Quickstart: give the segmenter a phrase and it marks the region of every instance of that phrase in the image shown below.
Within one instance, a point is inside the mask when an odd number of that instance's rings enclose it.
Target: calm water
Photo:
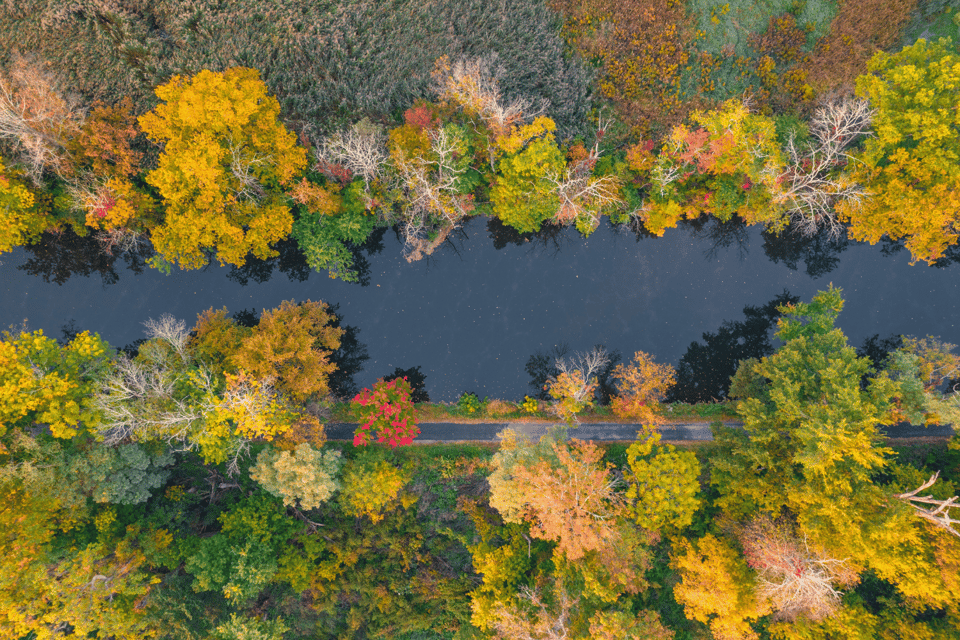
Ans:
[[[516,239],[497,250],[484,219],[469,221],[460,237],[423,262],[408,264],[392,231],[384,235],[382,251],[369,257],[369,285],[348,284],[314,272],[303,282],[276,269],[264,282],[239,277],[234,269],[214,266],[202,271],[175,271],[170,277],[149,269],[137,273],[118,260],[111,275],[74,275],[61,284],[43,279],[44,260],[21,248],[2,257],[0,268],[0,326],[19,325],[25,318],[28,326],[59,337],[61,327],[73,320],[77,328],[95,331],[115,346],[141,338],[143,321],[167,312],[193,325],[198,313],[210,307],[238,310],[271,308],[288,299],[339,303],[344,324],[355,325],[371,356],[356,380],[363,387],[398,368],[421,366],[431,400],[453,400],[464,390],[512,400],[530,392],[524,366],[531,353],[564,342],[573,350],[585,350],[600,342],[627,355],[639,349],[654,354],[658,360],[676,364],[688,345],[706,331],[715,331],[723,320],[741,320],[744,305],[762,305],[785,288],[805,301],[831,282],[844,290],[846,306],[839,323],[855,346],[872,334],[936,335],[953,343],[960,343],[958,265],[941,268],[910,264],[905,251],[885,256],[880,247],[851,243],[842,251],[825,252],[806,246],[806,264],[801,256],[788,266],[783,246],[771,249],[757,229],[707,227],[669,230],[663,238],[642,238],[604,226],[586,241],[570,228],[551,238]],[[779,251],[779,263],[768,258],[769,251]],[[269,272],[269,265],[261,265],[260,280]]]

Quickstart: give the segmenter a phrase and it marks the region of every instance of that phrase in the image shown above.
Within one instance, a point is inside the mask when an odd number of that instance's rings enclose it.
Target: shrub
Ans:
[[[868,60],[878,51],[890,48],[898,39],[899,33],[917,4],[917,0],[866,0],[860,1],[840,0],[838,13],[830,25],[830,30],[817,44],[809,59],[802,67],[808,74],[808,82],[818,94],[833,91],[852,93],[855,79],[866,72]]]
[[[497,399],[489,401],[486,406],[486,413],[491,416],[498,417],[507,415],[516,411],[518,408],[516,404],[511,402]]]
[[[457,407],[458,411],[466,415],[472,415],[482,411],[483,403],[479,398],[476,393],[469,392],[462,393],[457,402]]]

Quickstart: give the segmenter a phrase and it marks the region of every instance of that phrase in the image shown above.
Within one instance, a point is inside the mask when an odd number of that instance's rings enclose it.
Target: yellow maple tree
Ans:
[[[876,109],[873,126],[875,136],[868,139],[853,172],[872,194],[861,202],[845,202],[840,208],[841,215],[850,221],[852,238],[875,243],[885,235],[894,240],[904,239],[914,259],[935,262],[960,235],[960,116],[956,108],[956,87],[960,77],[960,59],[948,38],[932,44],[921,39],[896,54],[877,53],[869,64],[869,73],[858,78],[856,91]]]
[[[291,211],[281,197],[280,187],[288,185],[306,165],[306,150],[296,144],[296,137],[278,120],[279,103],[268,91],[255,69],[232,68],[222,72],[202,71],[191,78],[177,76],[155,90],[162,103],[138,120],[141,127],[150,139],[163,145],[157,168],[147,174],[146,180],[160,192],[167,210],[164,222],[153,230],[153,242],[163,259],[186,268],[200,268],[207,263],[204,251],[216,249],[218,262],[242,265],[248,252],[262,259],[277,255],[270,245],[290,234],[293,221]]]

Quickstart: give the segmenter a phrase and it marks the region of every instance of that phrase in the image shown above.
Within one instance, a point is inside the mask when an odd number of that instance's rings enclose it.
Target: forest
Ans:
[[[506,429],[495,443],[417,444],[418,382],[403,371],[363,390],[352,385],[351,331],[333,306],[295,299],[258,314],[210,308],[191,324],[168,315],[149,321],[144,339],[120,349],[81,327],[57,339],[23,325],[0,335],[0,631],[19,640],[54,638],[245,640],[320,638],[954,639],[960,635],[960,521],[953,518],[960,480],[960,439],[895,442],[882,429],[898,423],[953,425],[960,419],[960,357],[939,338],[906,336],[853,348],[837,325],[845,299],[832,285],[806,300],[784,295],[693,345],[676,369],[640,351],[621,363],[601,352],[536,354],[527,366],[536,387],[532,398],[499,400],[501,411],[548,415],[556,426],[537,442]],[[245,264],[295,250],[311,269],[356,282],[362,246],[390,227],[402,238],[409,262],[431,255],[470,217],[484,216],[521,237],[569,225],[585,237],[607,222],[654,238],[685,222],[738,220],[773,235],[893,243],[927,265],[955,256],[960,236],[960,116],[958,108],[960,6],[950,0],[677,0],[308,2],[304,0],[9,0],[0,4],[0,254],[63,236],[92,238],[103,255],[131,257],[162,271]],[[696,445],[661,442],[668,400],[724,398],[743,428],[713,423],[713,441]],[[577,439],[578,417],[598,404],[642,427],[633,443],[593,443]],[[327,440],[324,429],[337,411],[358,424],[353,442]],[[463,394],[459,412],[489,411],[491,403]],[[714,346],[736,345],[720,363]]]

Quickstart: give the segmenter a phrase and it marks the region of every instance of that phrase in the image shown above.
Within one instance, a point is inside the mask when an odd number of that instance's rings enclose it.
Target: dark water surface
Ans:
[[[357,326],[371,357],[355,380],[364,387],[395,369],[421,366],[431,400],[453,400],[463,391],[514,400],[530,392],[524,366],[531,353],[565,342],[573,350],[586,350],[598,343],[623,352],[625,361],[637,349],[654,354],[659,361],[676,364],[690,343],[725,320],[741,320],[744,305],[763,305],[785,289],[805,300],[831,283],[843,289],[847,305],[838,322],[854,346],[873,334],[934,335],[952,343],[960,343],[958,265],[939,268],[911,264],[905,251],[886,256],[880,247],[856,243],[772,246],[757,229],[674,229],[661,238],[642,238],[604,225],[586,241],[570,228],[550,238],[517,239],[498,250],[492,243],[485,218],[469,221],[460,237],[423,262],[407,264],[392,231],[383,236],[383,251],[370,257],[369,286],[352,285],[314,272],[303,282],[276,271],[265,282],[240,278],[228,267],[213,266],[201,271],[176,271],[168,276],[148,268],[137,274],[118,260],[114,265],[116,276],[72,276],[61,285],[38,276],[35,255],[22,248],[0,257],[0,327],[22,323],[58,338],[62,326],[73,320],[77,329],[90,329],[118,347],[143,337],[142,322],[167,312],[193,325],[198,313],[210,307],[239,310],[271,308],[288,299],[339,303],[344,324]]]

